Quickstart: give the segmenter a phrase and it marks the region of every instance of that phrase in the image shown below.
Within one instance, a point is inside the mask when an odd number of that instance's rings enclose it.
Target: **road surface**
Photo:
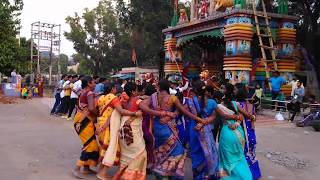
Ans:
[[[55,117],[49,116],[49,111],[53,100],[48,98],[20,101],[19,99],[18,104],[0,104],[0,157],[1,161],[0,166],[0,180],[72,180],[71,171],[80,153],[81,144],[73,128],[72,122]],[[282,123],[277,123],[265,117],[257,125],[258,150],[257,151],[258,157],[263,174],[263,179],[284,180],[310,180],[319,179],[320,175],[320,145],[319,141],[320,137],[320,133],[315,132],[309,128],[296,128],[292,124]],[[186,166],[186,179],[193,179],[189,160]],[[87,176],[86,179],[97,179],[93,176]],[[151,176],[147,179],[153,179]]]

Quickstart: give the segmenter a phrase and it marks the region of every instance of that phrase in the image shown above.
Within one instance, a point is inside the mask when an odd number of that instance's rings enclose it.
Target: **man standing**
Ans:
[[[294,95],[292,100],[290,104],[291,104],[290,106],[290,110],[292,113],[292,115],[289,121],[290,122],[294,121],[294,119],[298,111],[299,113],[300,109],[300,105],[302,104],[304,96],[305,96],[305,92],[303,87],[302,89],[301,83],[298,79],[297,83],[297,87],[294,91]]]
[[[96,85],[94,92],[96,95],[96,97],[98,97],[104,93],[105,86],[106,80],[106,78],[101,77],[99,80],[99,81]]]
[[[292,81],[288,83],[290,84],[287,84],[292,86],[291,94],[292,98],[294,95],[294,91],[297,87],[298,81],[300,81],[295,78],[297,77],[294,77]],[[301,87],[304,88],[303,84],[301,84]]]
[[[72,76],[70,74],[67,78],[67,79],[63,85],[63,92],[62,90],[64,97],[62,99],[62,108],[60,109],[60,113],[63,114],[62,118],[68,118],[67,115],[66,115],[69,109],[70,105],[70,100],[71,92],[72,90],[70,85],[72,80]]]
[[[276,71],[272,74],[274,75],[269,79],[269,81],[271,84],[272,100],[274,101],[277,97],[278,96],[282,86],[283,85],[286,83],[286,80],[282,77],[278,71]],[[275,102],[273,102],[273,110],[274,108]]]
[[[79,75],[74,75],[73,77],[73,81],[71,82],[73,82],[71,86],[72,91],[71,91],[69,111],[68,113],[68,117],[67,120],[71,120],[71,117],[74,109],[78,101],[78,99],[80,92],[82,88],[81,86],[82,84],[81,78],[82,80],[83,76],[84,75],[78,76]]]
[[[13,83],[13,84],[17,83],[17,78],[16,69],[14,69],[11,73],[11,83]]]
[[[63,85],[64,83],[67,79],[67,75],[63,74],[65,75],[62,75],[61,80],[56,84],[54,92],[55,98],[55,103],[52,109],[50,114],[52,115],[56,114],[61,103],[61,98],[60,94],[63,88]]]

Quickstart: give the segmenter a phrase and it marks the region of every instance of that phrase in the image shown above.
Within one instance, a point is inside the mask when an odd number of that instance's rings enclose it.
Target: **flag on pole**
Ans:
[[[137,57],[135,49],[132,49],[132,59],[131,59],[134,64],[138,63],[137,62]]]

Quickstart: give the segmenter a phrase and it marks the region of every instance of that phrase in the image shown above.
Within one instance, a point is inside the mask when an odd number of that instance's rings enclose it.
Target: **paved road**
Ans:
[[[21,101],[17,104],[9,105],[0,105],[0,158],[2,162],[0,164],[0,180],[72,180],[70,172],[80,152],[81,146],[80,142],[73,129],[72,123],[62,119],[48,116],[49,109],[52,103],[52,99],[34,99],[30,101]],[[279,125],[270,121],[257,128],[258,143],[258,155],[261,167],[264,175],[264,179],[287,180],[312,180],[320,178],[320,158],[319,154],[320,146],[319,140],[320,134],[308,129],[300,128],[296,128],[291,125],[285,124]],[[304,169],[287,168],[274,163],[270,160],[278,154],[286,154],[304,160],[312,165]],[[190,162],[187,163],[186,179],[192,179]],[[265,157],[268,152],[276,152],[275,156],[267,158]],[[95,179],[94,175],[86,178],[89,179]]]

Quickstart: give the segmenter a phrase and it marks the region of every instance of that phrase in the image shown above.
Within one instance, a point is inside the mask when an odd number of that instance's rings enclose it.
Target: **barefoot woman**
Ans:
[[[155,139],[155,143],[154,152],[155,160],[153,168],[154,173],[161,179],[183,179],[184,175],[184,165],[186,157],[186,154],[179,138],[178,132],[176,126],[175,118],[155,116],[153,123],[154,123],[153,132]],[[141,108],[144,109],[150,106],[155,110],[163,111],[172,112],[176,109],[180,111],[184,114],[193,119],[201,123],[205,123],[202,119],[194,115],[190,112],[186,110],[176,97],[169,94],[169,89],[170,85],[168,80],[164,79],[159,82],[159,92],[155,93],[149,98],[143,102]]]
[[[96,111],[93,91],[95,87],[95,83],[91,77],[85,77],[82,81],[82,85],[83,91],[80,96],[78,110],[74,118],[74,125],[75,129],[81,140],[83,144],[82,152],[80,158],[77,163],[75,170],[73,171],[73,175],[81,179],[81,175],[80,172],[82,166],[83,168],[82,174],[95,173],[88,167],[92,166],[96,166],[99,155],[98,151],[99,151],[98,145],[95,136],[95,130],[94,123],[96,120]]]
[[[115,84],[111,83],[106,85],[104,95],[101,96],[98,101],[98,106],[99,112],[97,124],[97,130],[98,138],[100,146],[100,155],[99,162],[101,162],[99,173],[97,175],[98,178],[102,180],[110,179],[111,178],[107,173],[108,168],[119,164],[120,156],[120,148],[118,142],[118,134],[120,126],[120,121],[121,115],[126,116],[140,116],[143,114],[140,112],[133,112],[123,109],[120,102],[119,98],[115,94],[117,93]]]
[[[147,156],[145,143],[143,135],[142,125],[143,119],[142,117],[133,117],[123,116],[121,119],[120,138],[119,142],[120,142],[121,153],[120,164],[120,169],[116,174],[113,179],[116,180],[146,180]],[[129,98],[127,102],[123,104],[124,108],[132,112],[137,112],[140,108],[140,104],[141,100],[139,99],[137,89],[137,85],[131,82],[129,82],[125,85],[124,90],[126,94]],[[148,111],[146,112],[152,115],[158,115],[163,116],[169,114],[163,111]]]

